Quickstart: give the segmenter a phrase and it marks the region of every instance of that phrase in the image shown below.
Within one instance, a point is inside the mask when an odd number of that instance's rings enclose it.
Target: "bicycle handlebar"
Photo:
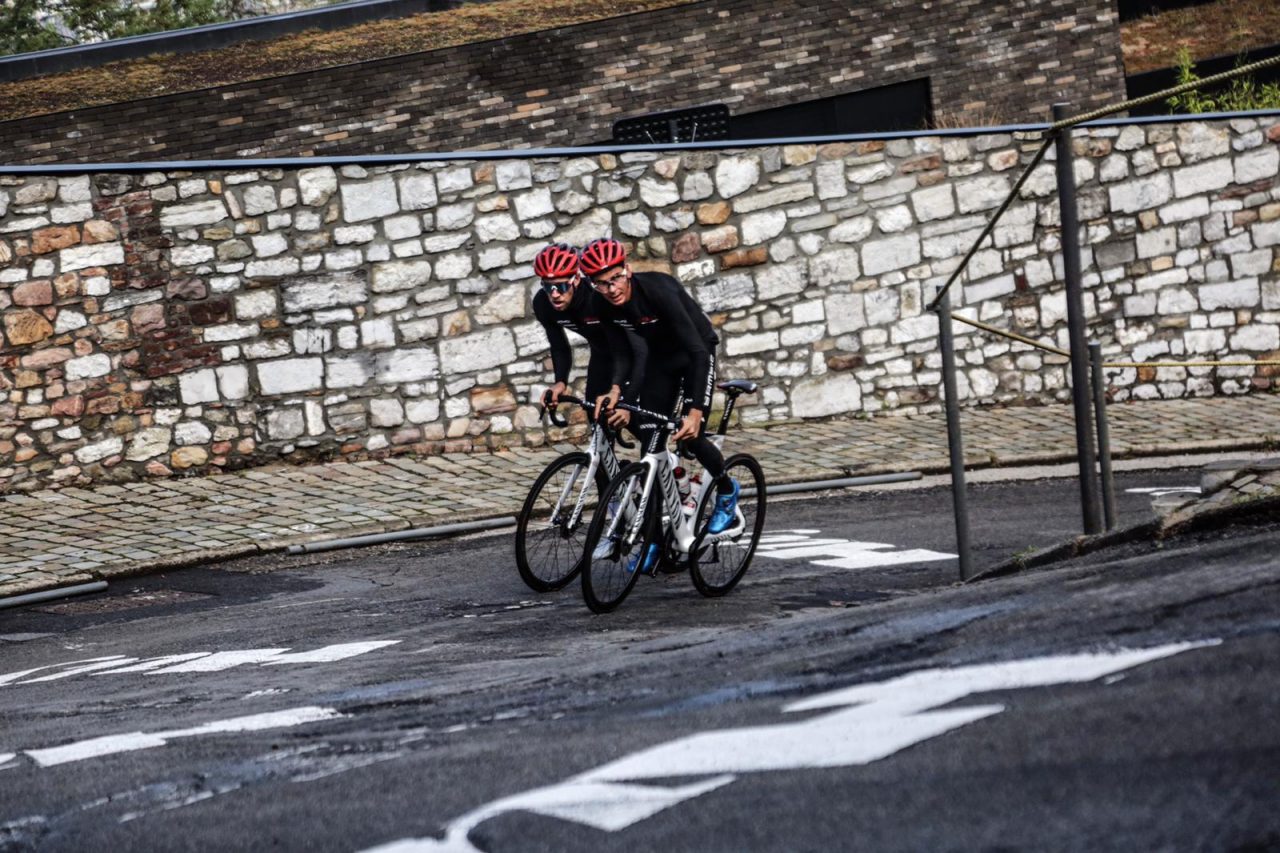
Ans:
[[[556,406],[550,405],[550,391],[544,391],[541,404],[544,413],[554,426],[563,428],[568,426],[568,420],[557,415]],[[587,411],[593,411],[595,404],[571,395],[561,394],[558,399],[558,403],[566,403],[579,406]],[[623,438],[620,432],[609,430],[610,436],[622,447],[626,449],[633,449],[635,445]]]

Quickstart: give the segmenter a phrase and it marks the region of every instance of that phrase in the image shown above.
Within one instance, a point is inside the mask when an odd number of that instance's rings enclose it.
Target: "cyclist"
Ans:
[[[641,335],[649,349],[637,405],[655,412],[670,412],[682,390],[686,401],[680,427],[672,437],[685,442],[716,484],[717,496],[708,529],[714,535],[733,527],[740,485],[725,473],[724,459],[717,446],[703,435],[704,421],[710,409],[715,380],[715,352],[719,340],[708,317],[674,277],[658,272],[632,272],[622,243],[603,237],[587,244],[580,253],[580,268],[596,292],[597,313],[610,322]],[[630,413],[613,408],[618,400],[612,393],[596,403],[609,409],[609,423],[616,428],[630,423]],[[656,428],[645,424],[636,431]],[[650,568],[648,557],[642,571]]]
[[[584,398],[592,401],[607,393],[616,401],[626,388],[639,388],[639,372],[644,368],[644,342],[638,335],[603,322],[595,311],[591,310],[592,296],[589,288],[580,288],[579,258],[577,250],[567,244],[557,243],[544,247],[534,259],[534,272],[541,280],[541,288],[532,300],[534,314],[545,330],[550,346],[555,383],[550,390],[551,404],[555,405],[566,390],[572,359],[572,352],[565,330],[571,329],[587,340],[590,352]]]

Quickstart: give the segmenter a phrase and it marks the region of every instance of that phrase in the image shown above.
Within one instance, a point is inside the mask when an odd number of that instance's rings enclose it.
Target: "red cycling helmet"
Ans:
[[[555,279],[573,277],[578,273],[579,259],[577,251],[567,244],[559,243],[549,245],[540,251],[534,259],[534,272],[538,277],[546,279]]]
[[[581,270],[586,276],[592,276],[604,270],[620,265],[626,261],[626,250],[619,241],[609,238],[599,238],[588,243],[582,251],[580,264]]]

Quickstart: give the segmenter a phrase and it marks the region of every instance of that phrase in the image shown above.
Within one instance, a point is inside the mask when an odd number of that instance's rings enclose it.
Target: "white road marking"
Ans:
[[[1158,497],[1169,494],[1187,493],[1192,494],[1200,494],[1201,490],[1199,486],[1175,487],[1140,487],[1125,489],[1126,493],[1144,494],[1148,494],[1154,497]]]
[[[0,769],[3,769],[6,764],[16,758],[16,753],[0,753]]]
[[[527,791],[486,804],[449,822],[444,839],[404,839],[369,849],[378,853],[430,851],[477,852],[466,836],[478,823],[516,809],[558,818],[609,831],[618,831],[670,807],[731,783],[742,773],[861,765],[886,758],[903,749],[1005,710],[996,703],[932,710],[976,693],[1093,681],[1136,666],[1221,642],[1213,640],[1097,654],[1082,654],[919,671],[882,682],[858,685],[789,704],[784,712],[839,709],[792,723],[748,727],[696,734],[643,750],[554,785]],[[683,776],[710,776],[702,781],[674,788],[633,782]]]
[[[400,643],[399,639],[336,644],[309,651],[289,653],[288,648],[274,648],[210,652],[195,652],[141,659],[136,657],[112,656],[49,665],[7,674],[0,674],[0,686],[11,684],[23,685],[57,680],[77,675],[90,674],[97,676],[138,673],[165,674],[220,671],[248,664],[267,666],[334,662]],[[28,676],[47,670],[57,670],[53,673],[32,678]]]
[[[121,662],[125,660],[123,655],[87,659],[82,661],[77,661],[66,664],[52,664],[6,674],[0,674],[0,686],[14,682],[34,673],[60,666],[70,666],[108,660],[112,661]]]
[[[113,754],[163,746],[173,739],[227,733],[237,733],[298,726],[307,723],[339,718],[342,714],[331,708],[309,706],[209,722],[195,727],[150,733],[136,732],[98,737],[56,747],[24,750],[26,754],[44,768]]]
[[[954,559],[956,555],[924,549],[888,550],[897,547],[888,543],[863,542],[837,538],[812,538],[819,530],[797,530],[779,531],[761,537],[757,552],[760,556],[783,560],[806,559],[815,565],[849,569],[862,569]]]

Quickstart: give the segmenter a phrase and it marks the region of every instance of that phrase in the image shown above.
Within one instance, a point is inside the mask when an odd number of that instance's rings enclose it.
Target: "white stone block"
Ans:
[[[1141,259],[1146,259],[1175,253],[1177,246],[1177,233],[1175,228],[1167,227],[1145,232],[1141,232],[1136,235],[1137,257]]]
[[[1162,315],[1170,315],[1197,312],[1199,305],[1194,294],[1183,288],[1169,288],[1159,292],[1157,312]]]
[[[362,386],[368,383],[372,376],[374,367],[372,355],[362,353],[346,357],[326,357],[325,362],[325,380],[328,388],[333,389]]]
[[[777,330],[753,334],[739,334],[729,336],[725,344],[726,354],[730,356],[743,355],[777,349],[779,345],[779,338]]]
[[[677,203],[680,199],[678,187],[674,182],[657,179],[647,175],[639,180],[639,190],[642,201],[651,208],[659,208]]]
[[[179,424],[174,428],[173,435],[175,443],[182,446],[201,445],[209,442],[212,438],[212,433],[206,425],[198,421],[187,421]]]
[[[532,175],[530,163],[526,160],[510,160],[499,162],[495,169],[495,181],[499,190],[506,191],[530,187],[532,186]]]
[[[897,288],[882,288],[875,290],[867,291],[862,294],[866,321],[867,325],[872,326],[885,325],[900,318],[900,297]]]
[[[119,242],[75,246],[59,250],[59,267],[63,273],[81,269],[119,264],[125,262],[123,244]]]
[[[126,459],[133,461],[144,461],[167,452],[171,442],[169,429],[162,427],[152,427],[141,430],[133,435],[128,449],[125,454]]]
[[[333,169],[327,166],[313,168],[301,169],[298,173],[298,187],[303,204],[312,207],[326,204],[337,189],[337,176]]]
[[[456,253],[441,256],[436,260],[435,272],[436,278],[442,281],[449,281],[463,279],[470,275],[473,270],[473,259],[469,254]]]
[[[862,166],[852,168],[847,172],[847,177],[850,182],[860,185],[870,184],[884,179],[893,175],[893,167],[882,161]]]
[[[890,339],[892,343],[897,344],[920,340],[931,340],[937,338],[939,330],[938,319],[937,315],[931,312],[919,316],[902,320],[892,325],[890,329]]]
[[[717,163],[714,174],[716,187],[721,197],[726,200],[742,194],[753,187],[760,178],[760,165],[755,157],[722,157]]]
[[[1265,248],[1250,252],[1240,253],[1232,255],[1228,258],[1231,266],[1232,277],[1237,279],[1253,276],[1260,276],[1269,273],[1272,267],[1272,249]]]
[[[75,451],[75,459],[82,464],[87,464],[99,461],[118,454],[123,450],[123,438],[113,436],[95,443],[86,445]]]
[[[1252,239],[1253,244],[1259,248],[1274,246],[1280,243],[1280,218],[1269,222],[1257,222],[1251,227]]]
[[[846,186],[843,163],[838,162],[826,162],[818,165],[814,170],[816,187],[819,199],[825,200],[845,197],[849,193]]]
[[[384,218],[399,212],[395,182],[391,175],[382,175],[367,181],[355,182],[344,182],[340,187],[344,222],[359,222]]]
[[[1268,179],[1274,179],[1280,171],[1280,153],[1273,144],[1236,157],[1234,163],[1234,181],[1239,184],[1247,184]]]
[[[1175,196],[1181,198],[1208,193],[1224,188],[1232,182],[1234,175],[1232,162],[1228,157],[1204,162],[1194,166],[1184,167],[1173,171],[1173,177]]]
[[[823,300],[811,300],[806,302],[797,303],[791,307],[791,319],[794,324],[803,324],[820,322],[825,319]]]
[[[402,210],[411,211],[424,210],[432,208],[436,205],[438,199],[434,177],[430,173],[421,171],[413,171],[399,175],[396,179],[399,195],[399,205]]]
[[[366,283],[358,276],[347,273],[338,273],[327,276],[298,279],[290,282],[283,289],[285,313],[295,313],[330,308],[340,305],[351,305],[366,302],[368,295]]]
[[[249,398],[249,379],[248,370],[245,365],[225,365],[215,368],[218,385],[222,399],[227,400],[240,400]]]
[[[222,324],[205,327],[202,339],[207,343],[219,343],[250,339],[258,336],[260,330],[257,323],[249,323],[245,324]]]
[[[274,278],[294,275],[300,271],[300,262],[298,258],[292,257],[280,257],[267,260],[258,260],[248,263],[245,268],[245,277],[250,278]]]
[[[844,219],[830,231],[830,240],[837,242],[860,242],[870,235],[874,226],[871,216],[859,216]]]
[[[162,208],[160,214],[161,225],[168,229],[178,229],[216,223],[228,217],[227,209],[221,199],[213,199],[184,205],[169,205]]]
[[[110,356],[104,353],[95,353],[88,355],[70,359],[64,363],[65,378],[69,380],[85,379],[104,376],[110,373],[112,368]]]
[[[1109,188],[1108,192],[1112,211],[1116,213],[1133,213],[1162,206],[1173,198],[1173,189],[1171,179],[1167,173],[1158,173],[1148,177],[1118,184]]]
[[[274,188],[269,185],[256,185],[247,187],[243,191],[243,212],[248,216],[256,216],[276,210],[280,207]]]
[[[1204,310],[1212,310],[1220,308],[1249,308],[1258,307],[1260,300],[1260,288],[1258,278],[1249,278],[1214,284],[1204,284],[1199,289],[1200,307]]]
[[[1178,150],[1185,162],[1194,163],[1230,153],[1230,136],[1228,128],[1212,125],[1199,120],[1178,125],[1176,134],[1177,138]]]
[[[514,360],[516,356],[515,341],[507,328],[495,328],[460,337],[446,339],[440,342],[440,363],[442,371],[448,376],[471,373],[499,366]]]
[[[901,236],[866,242],[862,248],[862,266],[865,274],[870,276],[915,265],[921,260],[921,247],[919,235],[913,234],[906,234]]]
[[[834,284],[855,281],[859,276],[858,253],[856,248],[828,248],[812,258],[809,263],[809,277],[811,282],[821,287],[828,287]]]
[[[734,205],[735,212],[744,214],[773,207],[791,204],[811,198],[814,194],[814,189],[812,185],[807,183],[796,183],[757,193],[740,198]]]
[[[425,347],[395,350],[390,352],[379,353],[376,358],[376,379],[380,384],[393,384],[419,382],[439,376],[440,362],[433,350]],[[515,359],[514,347],[510,347],[510,361]],[[497,331],[505,332],[509,341],[510,335],[506,329]]]
[[[681,192],[681,198],[686,201],[695,201],[704,199],[714,195],[715,187],[710,175],[703,171],[690,172],[684,176]],[[570,211],[558,206],[558,209],[573,213],[580,212],[580,210]],[[586,198],[578,194],[574,194],[581,198]]]
[[[958,199],[959,209],[962,213],[969,213],[996,208],[1001,204],[1008,195],[1011,185],[1007,176],[993,176],[989,175],[969,180],[961,181],[956,184],[956,195]]]
[[[555,212],[549,188],[542,187],[531,191],[514,196],[512,199],[518,219],[525,221],[549,215]]]
[[[322,389],[324,374],[324,361],[316,356],[305,358],[291,358],[259,363],[256,365],[259,387],[264,395],[299,393]]]
[[[863,309],[863,293],[842,293],[828,295],[823,302],[827,325],[828,333],[833,336],[861,330],[868,324]]]
[[[749,214],[742,219],[741,228],[742,245],[749,246],[760,244],[772,239],[782,233],[786,226],[787,220],[786,212],[779,210],[772,210]]]
[[[1230,348],[1234,351],[1243,350],[1267,352],[1280,349],[1280,326],[1273,324],[1251,324],[1239,327],[1230,339]]]
[[[482,243],[497,241],[512,241],[520,238],[520,229],[514,219],[507,213],[498,213],[477,218],[475,225],[475,234]]]
[[[952,187],[948,184],[942,184],[935,186],[921,189],[911,193],[910,198],[917,218],[921,223],[925,222],[948,218],[955,213],[956,207]]]
[[[640,238],[648,236],[651,232],[651,224],[644,212],[638,210],[622,214],[618,218],[618,229],[622,235]]]
[[[422,399],[413,399],[406,402],[406,417],[410,423],[419,424],[433,422],[440,417],[440,401],[436,398],[426,398]]]
[[[785,295],[800,293],[806,285],[803,262],[789,262],[791,263],[773,265],[759,272],[756,277],[758,294],[759,300],[769,300]]]
[[[211,369],[200,369],[180,374],[178,378],[180,396],[184,405],[195,405],[208,402],[219,402],[219,395],[215,371]]]
[[[913,223],[911,211],[907,205],[901,204],[878,209],[874,213],[875,220],[882,233],[886,234],[900,232],[910,227]]]
[[[386,293],[409,289],[424,285],[430,281],[432,268],[428,261],[420,260],[416,261],[395,261],[376,264],[372,269],[372,290],[376,293]]]
[[[372,348],[395,346],[395,329],[393,320],[389,317],[380,317],[367,320],[363,320],[359,323],[361,344],[367,349]]]
[[[856,377],[848,372],[831,373],[819,378],[797,382],[792,388],[791,405],[793,416],[799,418],[812,418],[825,417],[846,412],[856,411],[861,408],[861,389]]]
[[[698,285],[695,289],[696,301],[704,311],[712,312],[723,311],[750,306],[756,302],[754,281],[749,274],[723,276]],[[713,261],[707,274],[715,274]]]
[[[1225,332],[1220,329],[1186,331],[1183,337],[1186,352],[1193,355],[1198,354],[1208,354],[1215,353],[1225,348],[1226,342]]]

